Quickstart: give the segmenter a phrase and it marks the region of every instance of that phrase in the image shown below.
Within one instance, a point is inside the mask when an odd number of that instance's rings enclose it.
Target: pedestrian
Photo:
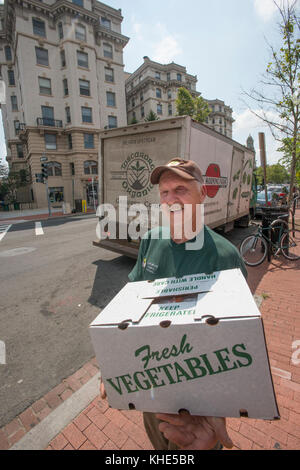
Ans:
[[[206,195],[206,190],[200,169],[194,161],[174,158],[165,165],[155,168],[151,175],[151,184],[159,186],[160,201],[163,208],[168,215],[169,227],[157,227],[148,232],[141,240],[137,262],[129,276],[130,281],[150,280],[169,277],[180,277],[190,274],[205,273],[236,268],[240,268],[246,278],[247,271],[237,249],[228,241],[205,225],[201,218],[199,208],[204,202]],[[189,450],[220,449],[223,445],[229,449],[233,445],[227,433],[225,418],[193,416],[185,412],[176,415],[166,414],[157,414],[145,412],[143,415],[145,428],[149,438],[156,450],[174,450],[178,449]],[[103,384],[101,384],[101,397],[106,396]]]

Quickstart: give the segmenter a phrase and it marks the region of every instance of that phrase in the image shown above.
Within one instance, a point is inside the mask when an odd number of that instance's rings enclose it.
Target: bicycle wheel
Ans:
[[[263,262],[267,255],[268,250],[268,246],[266,241],[262,238],[254,235],[250,235],[245,238],[242,242],[240,246],[240,253],[246,265],[253,266],[257,266]]]
[[[280,246],[282,253],[284,257],[290,260],[296,260],[300,259],[300,230],[296,229],[291,229],[285,232],[284,232],[281,238],[280,242]]]

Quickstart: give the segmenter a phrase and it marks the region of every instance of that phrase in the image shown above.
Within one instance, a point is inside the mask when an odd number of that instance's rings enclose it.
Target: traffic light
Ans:
[[[35,174],[36,180],[36,182],[39,183],[44,183],[44,181],[41,173],[36,174],[38,173]]]
[[[41,167],[42,175],[43,179],[47,179],[48,178],[48,174],[47,165],[46,163],[41,163]]]

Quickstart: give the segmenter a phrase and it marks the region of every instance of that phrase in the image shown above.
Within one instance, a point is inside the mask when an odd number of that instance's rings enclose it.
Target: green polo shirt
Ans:
[[[246,279],[247,277],[247,271],[244,263],[236,247],[223,237],[212,230],[208,227],[204,225],[204,242],[202,248],[197,250],[192,250],[186,249],[186,243],[177,244],[171,239],[169,229],[158,227],[150,231],[142,238],[137,261],[129,276],[129,281],[153,280],[168,277],[181,277],[189,274],[206,273],[208,274],[217,271],[236,268],[240,268]]]

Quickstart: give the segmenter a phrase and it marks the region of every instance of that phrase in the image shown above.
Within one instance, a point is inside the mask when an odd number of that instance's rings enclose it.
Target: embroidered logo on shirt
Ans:
[[[147,272],[155,274],[158,268],[158,265],[155,264],[149,261],[147,262],[146,258],[145,260],[144,258],[145,266],[143,262],[143,267],[145,268]]]

